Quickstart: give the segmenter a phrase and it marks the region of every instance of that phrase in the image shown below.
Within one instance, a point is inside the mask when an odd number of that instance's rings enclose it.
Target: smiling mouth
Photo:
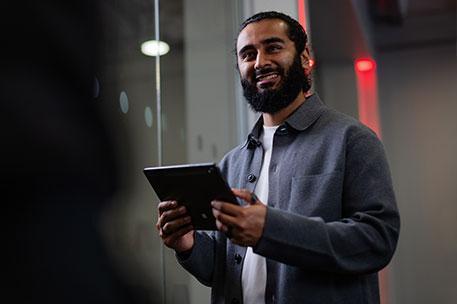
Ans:
[[[261,88],[269,87],[273,86],[280,77],[280,75],[276,72],[270,72],[272,73],[267,73],[256,76],[256,78],[255,78],[257,86]]]

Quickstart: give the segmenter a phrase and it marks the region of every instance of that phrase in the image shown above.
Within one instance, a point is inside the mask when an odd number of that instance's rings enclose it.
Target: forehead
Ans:
[[[248,45],[253,45],[260,44],[267,39],[276,37],[288,42],[292,41],[288,38],[287,33],[288,27],[287,23],[280,19],[264,19],[259,21],[248,24],[239,34],[237,40],[237,51],[244,47]]]

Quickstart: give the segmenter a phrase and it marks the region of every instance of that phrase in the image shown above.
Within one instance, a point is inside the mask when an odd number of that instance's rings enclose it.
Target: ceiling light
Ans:
[[[169,52],[170,48],[168,44],[162,41],[153,40],[149,40],[144,42],[141,44],[141,50],[144,55],[151,56],[161,56],[166,54]]]

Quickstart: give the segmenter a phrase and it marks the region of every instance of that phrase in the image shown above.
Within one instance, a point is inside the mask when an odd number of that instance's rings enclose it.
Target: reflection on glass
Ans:
[[[128,112],[129,108],[129,103],[127,95],[125,91],[121,91],[119,99],[121,111],[125,114]]]
[[[94,77],[93,91],[93,95],[94,99],[98,98],[100,94],[100,84],[97,77]]]
[[[147,106],[144,113],[145,121],[146,125],[150,128],[152,127],[153,121],[152,111],[150,107],[148,106]]]

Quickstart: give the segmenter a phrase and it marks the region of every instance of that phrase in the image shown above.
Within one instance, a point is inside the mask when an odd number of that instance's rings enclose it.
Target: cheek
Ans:
[[[292,61],[290,60],[283,60],[281,63],[282,68],[286,70],[288,70],[293,66],[294,62],[292,59]]]
[[[238,68],[240,75],[241,79],[246,79],[250,81],[254,72],[253,65],[249,65],[244,63],[238,63]]]

